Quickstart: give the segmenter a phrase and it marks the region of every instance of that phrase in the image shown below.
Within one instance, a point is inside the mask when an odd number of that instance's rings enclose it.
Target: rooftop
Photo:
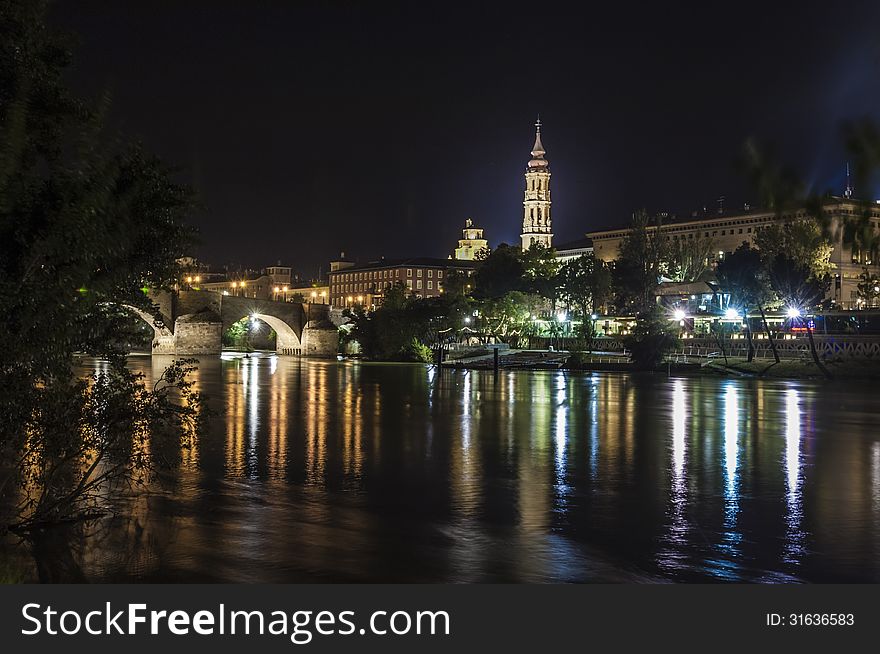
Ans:
[[[412,258],[390,259],[383,259],[355,265],[335,271],[340,273],[345,272],[379,269],[405,267],[405,266],[420,267],[451,268],[475,268],[476,262],[472,261],[428,257],[414,257]]]

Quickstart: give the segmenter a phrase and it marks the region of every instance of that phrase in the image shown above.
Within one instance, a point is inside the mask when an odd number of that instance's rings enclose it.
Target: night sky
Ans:
[[[350,258],[449,255],[468,215],[484,228],[491,245],[519,240],[524,169],[533,141],[535,116],[540,113],[552,180],[554,244],[576,239],[592,229],[625,224],[634,208],[689,214],[725,196],[728,209],[752,200],[733,163],[749,135],[768,142],[815,187],[843,191],[845,156],[840,140],[840,121],[870,115],[880,119],[880,3],[644,3],[613,2],[587,11],[551,9],[552,3],[479,5],[358,2],[217,3],[96,2],[61,0],[52,8],[51,23],[77,34],[80,41],[69,80],[76,90],[92,98],[107,90],[112,98],[111,124],[183,170],[183,178],[195,187],[206,210],[193,218],[202,233],[198,255],[206,262],[261,267],[281,260],[310,277],[343,249]]]

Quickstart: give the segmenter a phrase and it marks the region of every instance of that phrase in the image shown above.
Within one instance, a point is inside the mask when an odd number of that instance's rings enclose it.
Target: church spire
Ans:
[[[545,160],[544,156],[546,152],[541,140],[541,121],[539,115],[535,124],[536,130],[535,142],[531,151],[532,157],[528,164],[528,169],[546,169],[549,167],[549,163]]]

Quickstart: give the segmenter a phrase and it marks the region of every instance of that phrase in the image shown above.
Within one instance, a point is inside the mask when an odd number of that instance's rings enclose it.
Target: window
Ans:
[[[421,278],[423,275],[423,271],[422,269],[418,269],[417,272],[417,277]]]
[[[412,290],[413,286],[412,284],[412,280],[408,279],[406,282],[407,286],[408,289]]]
[[[412,269],[407,269],[407,277],[412,277]]]
[[[428,278],[432,278],[433,276],[433,270],[428,269],[427,274]]]
[[[416,288],[419,290],[423,289],[422,288],[422,281],[420,278],[418,281],[417,279],[417,284]]]
[[[443,276],[443,271],[438,271],[437,275],[438,279],[441,279]]]
[[[432,280],[428,280],[427,284],[427,288],[430,290],[433,290],[433,282]]]

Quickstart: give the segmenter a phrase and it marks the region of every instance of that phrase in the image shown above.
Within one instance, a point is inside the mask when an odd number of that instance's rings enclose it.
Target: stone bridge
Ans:
[[[337,328],[329,320],[329,305],[280,302],[225,295],[210,291],[187,290],[176,292],[151,292],[150,298],[159,310],[163,322],[157,324],[153,317],[133,307],[127,307],[145,320],[154,330],[152,354],[196,355],[219,354],[222,348],[222,334],[235,323],[246,317],[256,318],[267,323],[276,332],[276,350],[278,354],[325,357],[336,356],[338,340]]]

